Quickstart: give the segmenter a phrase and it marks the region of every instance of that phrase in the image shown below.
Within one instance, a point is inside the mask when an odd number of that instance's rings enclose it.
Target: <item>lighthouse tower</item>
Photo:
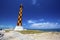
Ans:
[[[18,31],[23,30],[22,23],[22,17],[23,7],[21,3],[20,7],[18,17],[17,25],[15,29],[16,30]]]

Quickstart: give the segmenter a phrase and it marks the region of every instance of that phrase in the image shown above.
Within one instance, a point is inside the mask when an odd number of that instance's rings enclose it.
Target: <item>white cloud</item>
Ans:
[[[5,29],[6,28],[13,28],[13,26],[11,25],[0,25],[0,28],[4,29],[3,28]]]
[[[28,20],[28,23],[36,23],[34,21],[30,20]]]
[[[32,4],[35,5],[37,0],[32,0]]]
[[[39,21],[46,21],[43,19],[39,19]]]
[[[30,25],[30,27],[39,28],[43,28],[41,29],[49,28],[47,29],[52,28],[59,28],[60,26],[60,24],[56,23],[51,23],[47,22],[45,23],[34,23]]]
[[[31,20],[29,20],[28,23],[30,23],[30,28],[34,28],[41,29],[51,29],[56,28],[60,28],[60,24],[58,23],[56,23],[52,22],[54,23],[50,22],[35,22]],[[43,21],[43,19],[40,20]]]
[[[32,0],[32,5],[34,5],[39,8],[40,8],[40,3],[36,2],[39,0]]]

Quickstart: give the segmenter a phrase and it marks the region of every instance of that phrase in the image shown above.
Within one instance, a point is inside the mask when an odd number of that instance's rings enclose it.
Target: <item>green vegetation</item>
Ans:
[[[14,30],[5,30],[5,32],[9,32]]]
[[[33,30],[25,30],[21,31],[17,31],[23,34],[34,34],[39,33],[43,33],[43,31]]]

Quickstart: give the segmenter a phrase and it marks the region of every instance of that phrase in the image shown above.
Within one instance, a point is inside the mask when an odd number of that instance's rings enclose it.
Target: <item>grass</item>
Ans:
[[[5,32],[10,32],[10,30],[5,30]]]
[[[14,30],[5,30],[5,32],[9,32]]]
[[[23,34],[34,34],[39,33],[43,33],[43,31],[35,30],[24,30],[20,31],[16,31]],[[14,30],[5,30],[5,32],[9,32]]]
[[[17,31],[23,34],[34,34],[39,33],[43,33],[43,31],[33,30],[25,30],[21,31]]]

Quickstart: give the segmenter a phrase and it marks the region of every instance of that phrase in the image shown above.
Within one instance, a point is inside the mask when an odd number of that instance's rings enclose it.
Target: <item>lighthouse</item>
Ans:
[[[20,7],[18,16],[17,25],[16,24],[15,30],[19,31],[23,30],[22,23],[22,15],[23,9],[23,5],[21,3]]]
[[[21,3],[19,13],[18,17],[17,26],[22,26],[22,15],[23,7]]]

